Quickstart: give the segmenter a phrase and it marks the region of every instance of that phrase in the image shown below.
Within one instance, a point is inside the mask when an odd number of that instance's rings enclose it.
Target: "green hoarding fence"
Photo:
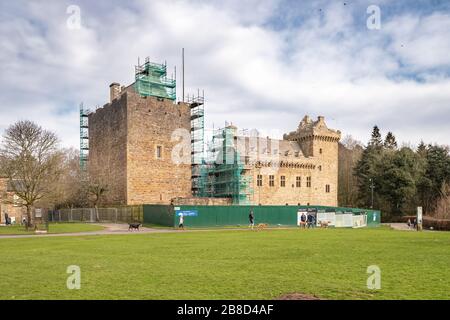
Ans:
[[[143,205],[143,223],[148,224],[152,224],[164,226],[173,227],[175,219],[175,214],[172,206],[166,205]]]
[[[184,225],[187,227],[216,227],[229,226],[248,225],[248,215],[252,209],[255,217],[255,224],[262,223],[266,223],[270,225],[293,226],[297,226],[297,211],[300,209],[308,209],[313,211],[332,212],[336,212],[336,214],[351,213],[355,215],[362,214],[367,214],[367,227],[374,227],[379,226],[381,214],[380,211],[367,209],[338,207],[322,206],[246,206],[239,205],[231,206],[188,206],[184,205],[180,206],[160,205],[144,205],[144,223],[161,225],[171,227],[176,227],[180,221],[177,213],[182,212],[184,217]]]

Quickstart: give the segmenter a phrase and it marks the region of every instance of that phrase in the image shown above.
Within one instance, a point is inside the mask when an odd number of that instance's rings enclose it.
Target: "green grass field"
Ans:
[[[105,229],[102,226],[84,223],[53,223],[49,224],[49,228],[48,233],[66,233],[81,232],[97,231]],[[11,226],[0,226],[0,235],[12,235],[31,234],[35,234],[34,230],[27,231],[24,226],[18,225]]]
[[[1,264],[0,281],[0,299],[271,299],[286,293],[296,292],[315,295],[325,299],[450,299],[450,232],[420,232],[395,231],[384,228],[371,229],[337,229],[244,231],[203,231],[170,233],[67,237],[43,237],[20,239],[0,239]],[[68,290],[66,286],[66,268],[70,265],[78,265],[81,269],[81,290]],[[366,288],[367,270],[368,265],[378,265],[381,269],[381,289],[373,291]]]

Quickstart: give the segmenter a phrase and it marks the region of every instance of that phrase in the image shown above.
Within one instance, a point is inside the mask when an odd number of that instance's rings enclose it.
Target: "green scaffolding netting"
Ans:
[[[146,62],[142,65],[136,66],[135,71],[135,84],[134,84],[136,92],[143,96],[151,96],[169,99],[174,100],[176,99],[176,80],[167,78],[167,68],[165,64],[159,64],[151,62],[146,58]]]
[[[253,192],[252,187],[252,177],[244,174],[246,169],[239,153],[235,149],[234,143],[235,131],[235,127],[227,127],[217,130],[213,135],[213,139],[211,147],[209,151],[212,153],[212,157],[204,165],[200,167],[199,172],[198,186],[199,190],[199,196],[206,197],[220,197],[231,198],[233,203],[241,205],[251,204]]]

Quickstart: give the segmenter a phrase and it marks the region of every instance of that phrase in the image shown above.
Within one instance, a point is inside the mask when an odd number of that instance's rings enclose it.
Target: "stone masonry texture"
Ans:
[[[122,91],[117,97],[103,107],[89,115],[89,173],[91,180],[107,185],[108,190],[105,195],[104,202],[108,204],[124,204],[128,205],[158,203],[168,205],[173,197],[191,197],[191,168],[190,163],[177,163],[173,161],[172,152],[180,140],[172,136],[176,130],[190,134],[190,110],[189,105],[182,103],[175,104],[170,100],[153,97],[142,97],[130,86]],[[190,156],[190,141],[183,150]],[[160,157],[158,158],[158,148]]]

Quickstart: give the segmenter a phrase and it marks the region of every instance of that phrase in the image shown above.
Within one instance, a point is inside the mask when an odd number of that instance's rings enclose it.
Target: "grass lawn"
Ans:
[[[46,237],[15,239],[0,239],[1,264],[0,281],[0,299],[242,299],[268,299],[295,292],[313,294],[326,299],[450,299],[450,232],[414,232],[389,230],[385,228],[371,229],[336,229],[243,231],[209,231],[144,234],[66,237]],[[381,289],[373,291],[366,288],[367,268],[370,264],[381,267]],[[78,265],[81,269],[81,290],[68,290],[66,286],[68,265]]]
[[[48,233],[64,233],[81,232],[97,231],[105,229],[101,226],[84,223],[49,223],[49,229]],[[35,234],[34,230],[28,231],[23,226],[19,225],[15,225],[11,226],[0,226],[0,235],[12,235],[31,234]]]

